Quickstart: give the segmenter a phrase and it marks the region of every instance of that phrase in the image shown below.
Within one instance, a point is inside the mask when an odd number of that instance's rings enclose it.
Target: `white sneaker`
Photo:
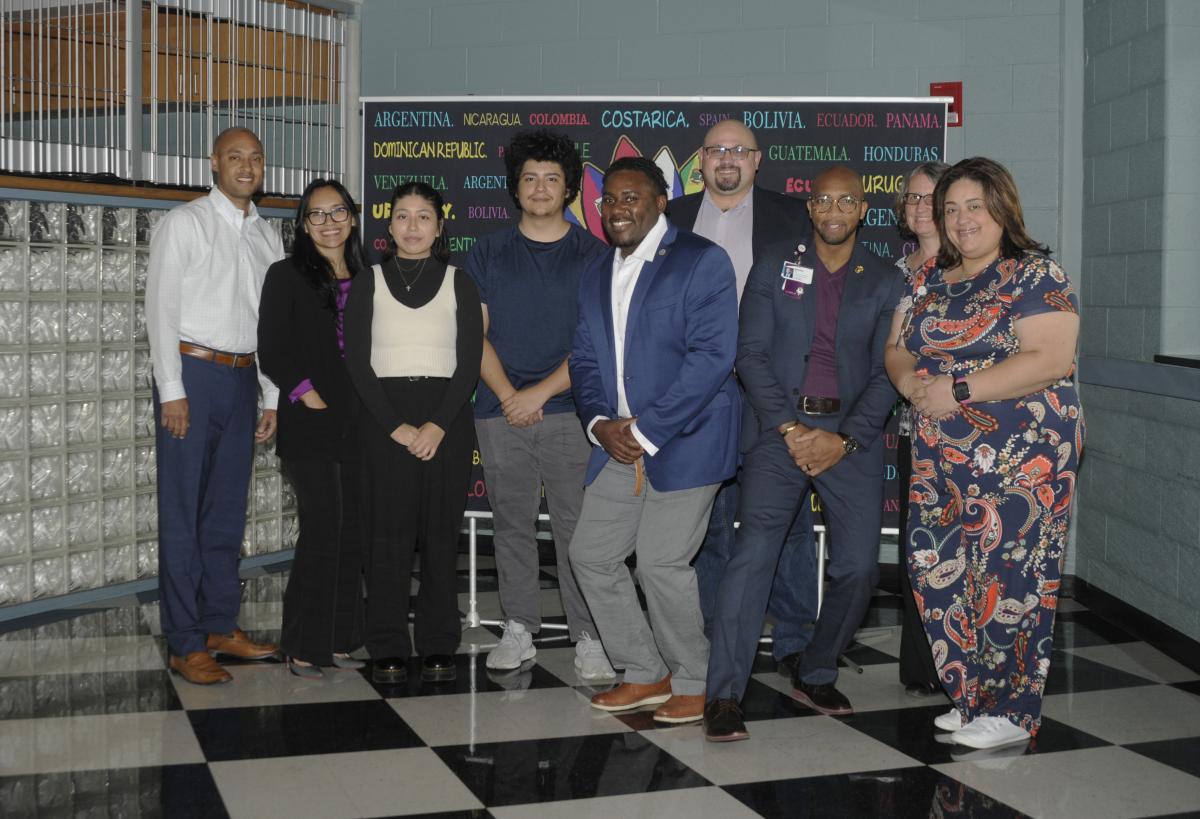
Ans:
[[[499,670],[511,670],[520,668],[523,662],[533,659],[536,654],[536,649],[533,645],[531,635],[523,625],[513,620],[508,620],[504,626],[504,632],[499,644],[488,653],[485,663],[488,669]]]
[[[951,737],[955,743],[976,749],[985,750],[1026,743],[1031,739],[1031,734],[1003,717],[983,716],[975,719],[968,725],[954,732]]]
[[[587,632],[582,632],[576,646],[576,655],[574,659],[574,664],[579,676],[586,680],[611,679],[616,677],[616,673],[607,658],[601,642],[592,638]]]
[[[954,732],[959,730],[964,727],[961,714],[957,708],[952,708],[947,713],[937,716],[934,720],[935,727],[940,730]]]

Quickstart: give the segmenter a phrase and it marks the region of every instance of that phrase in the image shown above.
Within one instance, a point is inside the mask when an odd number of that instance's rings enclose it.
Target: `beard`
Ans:
[[[731,177],[722,177],[719,173],[714,175],[714,187],[718,190],[725,193],[736,191],[742,183],[742,177],[740,168],[734,167],[735,175]]]
[[[823,228],[814,224],[814,229],[826,245],[833,246],[838,246],[849,241],[853,241],[856,236],[857,226],[852,229],[848,230],[842,236],[828,235]]]

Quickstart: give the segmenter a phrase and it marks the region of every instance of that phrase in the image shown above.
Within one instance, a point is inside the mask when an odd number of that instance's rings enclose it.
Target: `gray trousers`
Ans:
[[[539,631],[542,615],[536,523],[544,484],[555,545],[560,594],[572,641],[579,641],[582,631],[597,639],[597,632],[569,564],[568,549],[579,517],[590,444],[575,412],[547,414],[542,421],[525,428],[512,427],[503,417],[476,419],[476,429],[494,527],[494,548],[498,575],[500,604],[505,618],[521,623],[530,633]]]
[[[704,695],[709,642],[704,635],[696,575],[690,563],[702,543],[718,484],[677,491],[658,492],[643,478],[640,493],[635,493],[635,467],[610,460],[585,492],[581,517],[570,547],[570,558],[612,664],[625,669],[625,682],[644,684],[656,682],[671,673],[673,694]],[[650,624],[643,615],[629,569],[623,561],[636,552],[638,579],[647,602]]]

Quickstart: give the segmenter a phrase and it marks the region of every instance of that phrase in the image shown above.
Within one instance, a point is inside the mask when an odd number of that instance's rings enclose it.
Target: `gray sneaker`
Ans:
[[[574,659],[574,664],[578,674],[583,679],[588,680],[611,679],[616,677],[616,673],[607,658],[601,641],[593,639],[587,632],[581,632],[580,638],[576,645],[576,655]]]
[[[497,670],[511,670],[520,668],[523,662],[533,659],[536,654],[536,649],[533,645],[531,635],[523,625],[513,620],[509,620],[505,623],[503,635],[498,645],[488,653],[485,663],[488,669]]]

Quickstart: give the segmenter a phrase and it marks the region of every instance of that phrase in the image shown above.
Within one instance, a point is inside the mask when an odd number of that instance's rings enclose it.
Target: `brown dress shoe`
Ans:
[[[206,652],[191,652],[184,657],[170,656],[169,661],[169,668],[189,682],[198,685],[207,685],[232,681],[232,676]]]
[[[703,718],[705,699],[704,695],[673,695],[653,712],[653,721],[676,724],[695,722]]]
[[[209,634],[207,640],[207,649],[215,655],[225,655],[252,660],[265,659],[277,654],[278,646],[268,643],[254,643],[245,632],[236,627],[231,634]]]
[[[591,699],[592,707],[607,711],[621,711],[633,709],[646,705],[657,705],[671,699],[671,678],[669,674],[658,682],[649,684],[623,683],[610,690],[596,694]]]

